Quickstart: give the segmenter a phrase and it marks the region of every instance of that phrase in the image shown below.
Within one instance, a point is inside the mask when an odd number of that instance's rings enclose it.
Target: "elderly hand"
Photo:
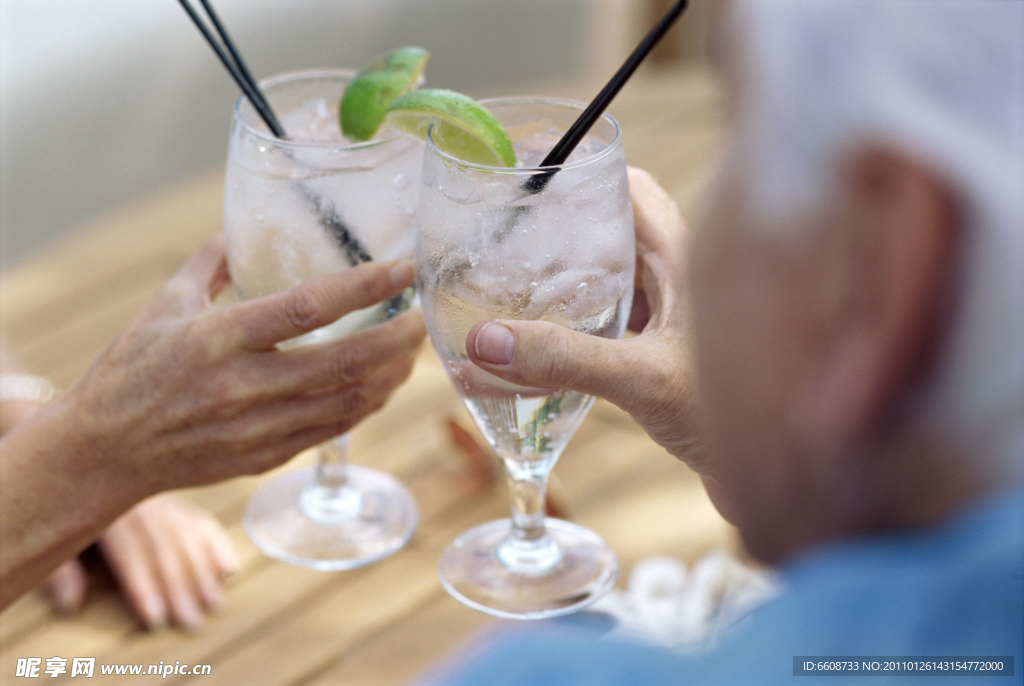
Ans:
[[[172,488],[204,484],[273,468],[305,449],[349,430],[361,419],[382,406],[392,391],[408,376],[425,331],[420,314],[414,311],[335,341],[280,350],[276,344],[321,327],[350,312],[393,297],[412,284],[415,271],[409,262],[371,263],[317,279],[278,294],[225,307],[215,307],[211,300],[229,281],[222,238],[212,239],[161,287],[137,319],[126,328],[73,386],[3,436],[0,482],[6,484],[0,508],[0,608],[30,588],[99,537],[109,524],[144,498]]]
[[[209,242],[162,288],[132,325],[101,355],[82,379],[52,404],[69,408],[90,455],[101,455],[106,464],[117,464],[155,492],[169,488],[207,483],[237,475],[261,472],[277,465],[306,448],[349,430],[362,418],[381,407],[393,389],[409,375],[416,350],[425,334],[420,314],[411,313],[332,342],[278,351],[276,344],[325,325],[343,315],[397,295],[413,282],[414,270],[408,262],[372,263],[314,280],[279,294],[226,307],[214,307],[211,300],[229,280],[221,240]]]
[[[186,628],[194,628],[201,624],[204,611],[217,609],[223,602],[222,579],[236,571],[238,564],[229,538],[219,522],[204,509],[163,493],[143,501],[108,527],[98,541],[98,547],[138,619],[148,628],[158,628],[170,623]],[[65,612],[77,612],[85,601],[88,581],[85,569],[77,557],[55,570],[44,584],[44,589],[59,610]]]
[[[547,322],[501,321],[480,322],[468,333],[466,346],[470,359],[481,368],[505,380],[526,386],[563,388],[603,397],[630,413],[655,441],[700,471],[702,467],[694,439],[692,372],[688,345],[685,279],[686,227],[676,205],[647,172],[630,167],[629,178],[633,205],[638,257],[638,293],[629,327],[642,330],[638,336],[621,340],[611,340],[579,333]]]

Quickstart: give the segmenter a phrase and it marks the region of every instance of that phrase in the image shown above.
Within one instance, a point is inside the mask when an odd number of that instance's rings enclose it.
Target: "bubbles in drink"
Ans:
[[[560,391],[550,395],[534,397],[484,395],[464,398],[464,403],[491,446],[502,459],[524,462],[555,460],[560,455],[566,444],[581,423],[593,401],[593,397],[574,392]]]

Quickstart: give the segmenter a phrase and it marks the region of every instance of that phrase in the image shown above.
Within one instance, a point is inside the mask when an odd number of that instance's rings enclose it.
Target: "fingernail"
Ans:
[[[489,322],[479,329],[476,336],[474,347],[477,357],[483,361],[493,364],[506,365],[513,361],[515,352],[515,336],[512,330],[501,324],[493,322]]]
[[[180,599],[175,608],[176,620],[180,627],[186,630],[196,630],[203,622],[203,617],[197,605],[190,599]]]
[[[154,631],[163,628],[166,624],[166,607],[161,598],[155,596],[151,596],[144,601],[142,609],[143,619],[147,629]]]
[[[219,584],[216,580],[211,580],[203,584],[202,591],[204,606],[209,610],[216,610],[221,608],[225,602],[225,598],[222,590]]]
[[[66,587],[59,587],[53,594],[53,600],[56,611],[60,614],[71,614],[77,612],[80,608],[81,603],[79,597],[72,588]]]
[[[394,286],[397,288],[405,288],[412,284],[415,277],[415,271],[410,261],[401,261],[394,265],[390,270],[390,276]]]

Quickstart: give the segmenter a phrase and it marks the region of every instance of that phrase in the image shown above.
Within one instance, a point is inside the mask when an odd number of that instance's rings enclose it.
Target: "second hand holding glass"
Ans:
[[[465,533],[445,550],[439,567],[443,585],[459,600],[479,610],[501,617],[531,619],[575,612],[606,594],[616,582],[618,567],[613,551],[594,533],[573,523],[543,517],[548,474],[594,400],[577,392],[516,386],[482,371],[469,361],[465,347],[466,335],[477,322],[490,319],[545,320],[601,337],[622,337],[628,317],[635,269],[635,244],[625,160],[618,125],[605,115],[588,138],[537,194],[524,191],[524,183],[536,176],[543,157],[584,108],[582,104],[536,99],[507,99],[482,102],[505,125],[515,143],[520,168],[486,167],[465,163],[442,152],[429,134],[418,217],[417,259],[424,316],[432,341],[462,399],[507,471],[512,498],[512,518],[485,524]]]
[[[614,586],[618,569],[613,551],[592,531],[560,520],[543,520],[547,476],[593,400],[579,393],[516,386],[484,372],[468,361],[464,339],[477,322],[492,319],[546,320],[590,334],[617,338],[623,335],[632,297],[635,249],[626,167],[617,123],[602,112],[687,6],[687,0],[677,0],[591,103],[566,119],[574,104],[535,100],[491,100],[490,109],[511,131],[520,165],[514,170],[468,164],[445,153],[443,145],[428,132],[417,246],[420,285],[428,331],[468,409],[507,469],[513,502],[512,518],[479,526],[457,539],[443,553],[439,570],[442,584],[458,600],[481,611],[505,618],[534,619],[572,613],[600,599]],[[540,160],[536,146],[549,153]],[[588,145],[585,137],[595,128]]]

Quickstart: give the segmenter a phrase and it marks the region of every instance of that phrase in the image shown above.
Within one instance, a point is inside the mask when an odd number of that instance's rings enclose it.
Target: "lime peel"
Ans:
[[[471,98],[455,91],[439,89],[420,89],[405,94],[394,100],[388,108],[385,119],[388,125],[398,130],[425,140],[429,128],[433,123],[434,129],[431,138],[440,150],[460,160],[473,164],[510,167],[515,166],[516,160],[512,142],[506,129],[491,112]]]
[[[357,74],[346,88],[339,106],[339,119],[343,135],[350,140],[358,142],[369,140],[374,136],[384,119],[388,106],[398,97],[413,90],[418,84],[429,56],[429,51],[415,46],[407,46],[376,58]]]

